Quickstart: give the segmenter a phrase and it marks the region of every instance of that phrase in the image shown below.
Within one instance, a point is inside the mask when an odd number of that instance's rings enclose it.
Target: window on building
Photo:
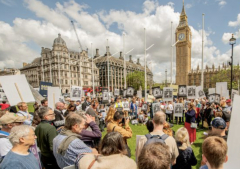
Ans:
[[[68,84],[68,82],[69,81],[65,80],[65,84]]]
[[[84,85],[88,85],[88,82],[86,81],[84,81]]]
[[[85,76],[86,80],[88,77],[86,74]]]

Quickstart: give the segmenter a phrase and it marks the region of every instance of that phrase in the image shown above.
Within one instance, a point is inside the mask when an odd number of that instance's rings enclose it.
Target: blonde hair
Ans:
[[[191,147],[189,140],[189,135],[187,129],[184,127],[182,127],[178,129],[176,133],[175,138],[177,142],[181,142],[182,144],[179,148],[179,149],[184,150],[188,148],[189,147]]]
[[[115,113],[115,108],[112,106],[110,106],[106,117],[105,120],[105,122],[109,122],[114,119],[113,118],[113,117]]]

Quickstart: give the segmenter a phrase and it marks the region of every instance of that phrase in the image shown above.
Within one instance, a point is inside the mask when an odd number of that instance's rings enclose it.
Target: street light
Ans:
[[[231,87],[230,94],[232,91],[232,87],[233,73],[233,47],[235,43],[236,45],[236,37],[235,39],[232,33],[232,37],[229,41],[229,43],[232,47],[232,50],[231,63],[229,63],[231,66]]]

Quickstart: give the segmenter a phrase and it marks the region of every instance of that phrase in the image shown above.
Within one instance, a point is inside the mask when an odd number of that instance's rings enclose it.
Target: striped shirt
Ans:
[[[64,167],[72,165],[77,164],[79,160],[83,157],[83,153],[91,153],[92,151],[84,142],[79,139],[76,139],[71,142],[64,156],[60,155],[57,151],[58,151],[58,147],[59,147],[61,143],[67,136],[59,134],[59,135],[54,138],[53,143],[53,153],[56,159],[57,163],[60,168],[64,168]]]

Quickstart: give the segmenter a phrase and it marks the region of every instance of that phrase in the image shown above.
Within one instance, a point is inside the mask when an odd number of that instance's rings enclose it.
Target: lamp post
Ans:
[[[231,63],[229,63],[231,66],[231,87],[230,94],[232,91],[232,87],[233,73],[233,47],[235,43],[236,45],[236,37],[235,39],[232,33],[232,37],[229,41],[229,43],[232,47],[232,50]]]

